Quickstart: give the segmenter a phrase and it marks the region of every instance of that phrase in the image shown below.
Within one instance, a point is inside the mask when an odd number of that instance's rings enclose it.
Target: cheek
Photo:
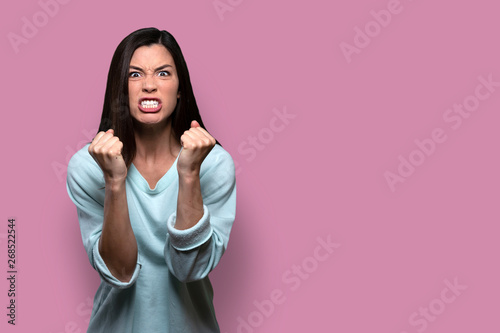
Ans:
[[[137,102],[138,94],[140,90],[140,88],[137,84],[133,84],[136,82],[131,82],[133,83],[129,83],[128,88],[129,101],[129,105],[132,106],[136,104]]]
[[[129,82],[128,87],[129,96],[132,97],[136,94],[138,87],[138,85],[134,82]]]
[[[163,87],[163,93],[168,96],[168,97],[177,99],[178,91],[178,85],[167,85]]]
[[[137,107],[138,109],[137,104],[134,98],[130,96],[129,97],[129,110],[131,111],[136,109]]]

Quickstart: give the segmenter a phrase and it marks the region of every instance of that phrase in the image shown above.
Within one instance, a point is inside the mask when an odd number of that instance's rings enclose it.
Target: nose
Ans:
[[[143,85],[142,88],[143,92],[147,92],[149,93],[154,92],[157,90],[156,85],[154,78],[154,77],[147,75],[146,76],[143,81]]]

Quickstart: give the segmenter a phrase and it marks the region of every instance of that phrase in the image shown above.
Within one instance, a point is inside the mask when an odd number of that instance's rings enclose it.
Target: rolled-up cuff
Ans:
[[[205,243],[212,235],[212,228],[210,222],[210,215],[207,207],[203,204],[204,213],[201,219],[192,227],[188,229],[182,230],[175,229],[176,213],[173,213],[169,218],[167,222],[168,237],[172,246],[179,251],[187,251],[195,248]]]
[[[100,254],[98,249],[99,239],[98,239],[93,249],[93,253],[94,265],[95,268],[98,272],[103,280],[113,287],[117,288],[122,289],[128,288],[134,284],[138,277],[141,266],[140,261],[139,252],[137,255],[137,263],[133,274],[131,278],[128,282],[124,282],[119,280],[111,274],[103,259]]]

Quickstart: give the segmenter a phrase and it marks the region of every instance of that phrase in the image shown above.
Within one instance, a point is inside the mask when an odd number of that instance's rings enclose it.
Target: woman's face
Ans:
[[[138,123],[150,125],[165,122],[170,117],[176,106],[180,94],[178,90],[179,86],[179,82],[173,58],[168,50],[162,44],[155,44],[148,46],[143,46],[136,49],[130,61],[128,82],[130,114]]]

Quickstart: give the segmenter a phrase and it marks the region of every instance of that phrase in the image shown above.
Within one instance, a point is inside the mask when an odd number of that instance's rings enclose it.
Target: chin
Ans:
[[[169,117],[160,116],[155,114],[150,114],[152,115],[142,115],[138,117],[133,117],[135,123],[146,126],[151,126],[159,124],[163,124],[166,125],[169,119]]]

